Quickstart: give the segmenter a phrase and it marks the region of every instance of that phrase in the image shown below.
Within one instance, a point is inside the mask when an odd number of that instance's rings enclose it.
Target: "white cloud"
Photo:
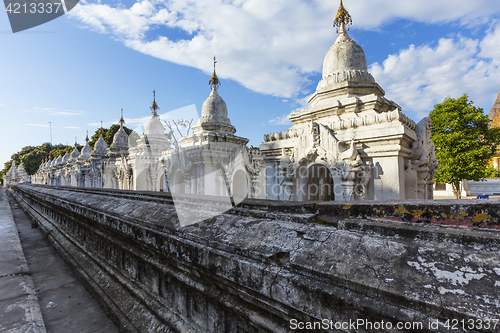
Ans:
[[[288,118],[288,114],[283,114],[285,115],[279,116],[268,121],[269,124],[274,125],[292,125],[292,123]]]
[[[45,108],[33,107],[33,110],[42,113],[49,115],[56,116],[77,116],[85,114],[85,112],[83,111],[66,110],[53,108]]]
[[[307,76],[320,71],[324,55],[335,38],[335,30],[331,27],[338,5],[337,1],[321,0],[141,0],[128,8],[121,5],[114,7],[96,0],[83,2],[68,14],[99,33],[107,33],[130,48],[146,54],[178,64],[197,68],[210,74],[212,66],[211,60],[214,54],[219,59],[217,71],[220,78],[234,80],[247,88],[257,92],[288,98],[296,98],[303,88],[310,83]],[[361,29],[378,29],[398,17],[425,23],[439,23],[457,22],[468,25],[488,22],[500,12],[500,1],[482,0],[447,0],[433,1],[429,0],[413,1],[389,0],[380,1],[366,0],[349,0],[344,2],[352,15],[355,27]],[[170,32],[184,32],[184,38],[169,37]],[[159,31],[160,37],[148,38],[148,32]],[[473,46],[464,46],[467,50]],[[490,48],[493,53],[494,44]],[[446,45],[442,45],[444,53]]]
[[[108,33],[123,41],[125,45],[137,51],[179,64],[193,67],[203,70],[209,74],[212,67],[211,59],[215,53],[219,61],[217,71],[219,76],[224,79],[232,79],[250,89],[258,92],[287,97],[297,93],[298,89],[309,81],[302,74],[318,70],[321,60],[334,38],[334,31],[331,27],[332,16],[323,27],[319,27],[314,16],[318,14],[318,6],[309,4],[299,0],[279,1],[252,0],[227,2],[204,0],[195,1],[183,0],[154,2],[154,6],[145,0],[138,4],[149,9],[142,11],[133,11],[137,3],[129,9],[115,8],[105,4],[89,3],[73,10],[70,14],[99,32]],[[150,41],[144,37],[146,32],[160,27],[180,30],[186,33],[187,39],[175,40],[162,36]],[[324,48],[313,47],[319,39]],[[314,30],[314,38],[309,37]],[[310,61],[312,57],[319,61]]]
[[[196,108],[194,104],[190,105],[173,110],[163,113],[158,114],[162,122],[172,120],[178,121],[176,120],[184,119],[190,121],[192,120],[192,125],[196,124],[199,117]],[[137,133],[143,133],[144,126],[151,116],[144,116],[142,117],[132,118],[128,118],[124,117],[125,122],[125,126],[132,129]],[[118,122],[114,121],[107,121],[102,123],[102,127],[109,127]],[[100,128],[101,123],[89,123],[86,125]]]
[[[458,21],[462,24],[468,25],[473,24],[475,25],[488,22],[489,18],[494,16],[500,12],[500,2],[488,0],[440,0],[436,1],[428,0],[411,1],[391,0],[378,1],[368,0],[355,1],[351,0],[343,2],[354,18],[355,22],[363,28],[377,28],[397,18],[403,18],[415,21],[432,24],[454,22]]]
[[[42,124],[26,124],[27,126],[38,127],[42,127],[47,128],[51,127],[54,128],[58,128],[58,126],[54,126]],[[79,127],[69,126],[64,126],[59,128],[70,129],[79,129]]]
[[[482,58],[491,59],[496,66],[500,65],[500,24],[494,29],[490,30],[486,36],[481,42],[480,45],[481,51],[478,56]]]
[[[118,37],[133,38],[142,37],[145,32],[149,30],[149,25],[153,23],[149,19],[153,13],[154,7],[151,2],[145,0],[140,2],[136,2],[131,8],[116,8],[98,3],[87,2],[76,7],[69,14],[76,16],[84,23],[95,30],[102,33],[110,32]]]
[[[50,125],[40,124],[26,124],[27,126],[38,127],[44,127],[48,128],[49,126]]]
[[[427,45],[417,46],[412,45],[396,54],[390,55],[381,65],[377,63],[371,65],[370,70],[377,81],[387,92],[387,97],[395,101],[402,106],[405,111],[415,114],[415,119],[419,119],[432,110],[435,104],[442,102],[447,95],[455,98],[467,93],[477,106],[481,106],[487,112],[491,106],[492,100],[497,94],[500,86],[500,25],[494,30],[489,31],[483,41],[458,36],[454,38],[441,38],[435,47]]]

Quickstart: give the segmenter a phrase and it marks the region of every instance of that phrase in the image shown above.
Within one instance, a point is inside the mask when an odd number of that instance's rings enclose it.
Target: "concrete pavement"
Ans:
[[[76,278],[72,271],[42,234],[38,228],[31,228],[32,221],[19,206],[13,197],[7,195],[4,190],[0,188],[0,333],[6,332],[13,333],[66,333],[70,332],[99,333],[116,333],[120,331],[97,302]]]
[[[2,188],[0,191],[0,332],[18,333],[44,333],[46,331],[34,284],[21,244],[11,209],[5,192]]]

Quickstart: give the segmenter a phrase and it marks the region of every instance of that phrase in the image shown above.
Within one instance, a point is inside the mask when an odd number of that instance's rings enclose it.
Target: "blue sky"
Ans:
[[[332,24],[339,3],[335,0],[160,0],[127,1],[85,0],[68,14],[48,23],[23,32],[12,34],[6,12],[0,11],[0,37],[2,46],[0,80],[0,113],[2,121],[0,160],[1,165],[24,146],[41,144],[50,140],[49,125],[51,121],[53,143],[82,143],[87,130],[93,134],[101,120],[107,128],[118,121],[122,107],[128,127],[135,128],[150,115],[153,88],[162,114],[179,109],[174,116],[199,114],[203,102],[211,92],[207,82],[213,69],[212,58],[218,56],[217,72],[222,82],[219,92],[228,105],[229,116],[239,135],[249,138],[251,145],[258,146],[266,133],[284,130],[290,126],[285,115],[306,105],[307,96],[313,93],[320,76],[324,56],[337,36]],[[399,104],[405,114],[418,121],[447,96],[457,97],[466,92],[477,106],[490,110],[500,88],[500,0],[424,0],[411,2],[396,0],[345,0],[344,4],[354,19],[349,35],[364,49],[370,71],[390,99]]]

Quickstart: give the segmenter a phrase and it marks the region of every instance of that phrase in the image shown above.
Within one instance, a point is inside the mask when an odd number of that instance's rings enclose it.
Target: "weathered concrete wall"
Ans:
[[[498,225],[497,205],[486,203],[476,205],[460,203],[440,204],[429,202],[367,205],[321,204],[295,204],[252,200],[215,218],[183,228],[179,226],[172,200],[168,195],[109,190],[89,190],[18,184],[12,188],[22,207],[35,218],[50,240],[70,263],[125,331],[140,332],[290,332],[290,320],[348,322],[360,319],[372,322],[422,322],[424,331],[447,331],[443,324],[448,320],[500,320],[500,234],[498,230],[443,226],[422,222],[416,223],[389,221],[381,219],[423,220],[429,222],[456,217],[463,220],[482,214],[488,215],[480,224]],[[199,198],[193,201],[186,200],[185,208],[198,215],[218,204]],[[361,332],[372,331],[363,326],[351,327],[341,331]],[[440,321],[439,330],[429,329],[429,322]],[[478,324],[468,331],[481,331]],[[493,330],[491,324],[489,331],[500,331],[500,324]]]

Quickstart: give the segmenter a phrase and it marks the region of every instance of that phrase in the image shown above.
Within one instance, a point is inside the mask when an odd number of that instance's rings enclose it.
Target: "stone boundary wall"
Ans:
[[[426,223],[445,225],[454,225],[466,227],[475,227],[491,229],[500,229],[500,198],[495,199],[427,200],[387,201],[346,202],[297,202],[255,199],[247,199],[232,211],[237,213],[240,209],[258,212],[265,212],[263,216],[271,216],[275,213],[286,214],[313,214],[319,216],[335,216],[341,218],[355,218],[385,220],[397,220],[405,222]],[[49,188],[64,188],[71,191],[102,194],[107,193],[116,197],[159,202],[173,204],[171,194],[162,192],[133,191],[114,189],[85,188],[44,185]],[[190,195],[175,194],[180,198],[184,197],[189,200],[197,197]],[[200,196],[200,201],[205,197]]]
[[[239,206],[250,209],[264,209],[269,212],[294,213],[309,213],[321,216],[335,216],[341,218],[355,218],[398,221],[447,225],[455,225],[469,227],[500,229],[500,199],[435,200],[414,200],[391,202],[377,201],[353,202],[326,202],[304,203],[257,200],[246,200]]]
[[[500,193],[500,179],[487,179],[483,181],[467,181],[467,186],[469,190],[471,195],[475,196],[484,194],[493,195],[499,195]]]
[[[467,320],[500,319],[500,232],[496,230],[443,226],[423,222],[417,223],[387,221],[391,218],[411,221],[429,211],[431,223],[437,210],[450,217],[473,218],[481,213],[489,217],[481,222],[498,226],[497,211],[493,204],[415,202],[383,204],[299,204],[249,200],[229,212],[200,223],[181,228],[169,195],[127,191],[73,188],[20,184],[10,188],[22,207],[36,220],[38,225],[124,332],[290,332],[290,320],[346,322],[360,320],[372,322],[423,322],[423,332],[437,332],[428,328],[428,323],[439,321],[439,331],[443,331],[446,320]],[[193,212],[202,212],[217,204],[202,198],[185,197]],[[366,326],[337,331],[368,332]],[[469,332],[500,332],[500,323],[495,330],[470,329]]]

